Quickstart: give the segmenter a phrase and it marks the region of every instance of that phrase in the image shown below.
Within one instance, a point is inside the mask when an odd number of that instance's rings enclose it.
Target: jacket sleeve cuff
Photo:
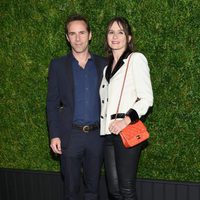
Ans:
[[[139,119],[139,117],[137,113],[134,109],[129,109],[127,113],[125,115],[129,117],[131,119],[131,123],[134,123],[138,121]]]

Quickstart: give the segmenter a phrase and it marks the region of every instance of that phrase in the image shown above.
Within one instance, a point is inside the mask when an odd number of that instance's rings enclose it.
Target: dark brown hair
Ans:
[[[68,25],[70,22],[77,21],[84,21],[85,22],[87,31],[90,33],[91,30],[90,29],[89,23],[85,17],[81,15],[77,14],[72,14],[74,15],[70,15],[67,19],[65,23],[65,33],[68,34]]]
[[[122,27],[124,32],[126,36],[127,46],[127,50],[133,51],[135,48],[135,47],[133,43],[133,36],[130,24],[128,22],[125,18],[121,17],[115,17],[109,21],[107,27],[106,35],[105,48],[109,56],[110,55],[112,54],[112,50],[109,46],[107,41],[107,37],[110,27],[114,24],[112,23],[117,22],[118,25]],[[131,40],[129,42],[129,36],[131,36]]]

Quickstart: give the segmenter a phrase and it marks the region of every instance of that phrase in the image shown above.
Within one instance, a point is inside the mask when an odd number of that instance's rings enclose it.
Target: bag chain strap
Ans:
[[[120,95],[118,104],[115,117],[115,121],[117,118],[117,114],[118,114],[121,101],[122,95],[124,88],[126,78],[129,64],[131,56],[133,55],[131,54],[130,54],[127,64],[125,73],[122,86]]]

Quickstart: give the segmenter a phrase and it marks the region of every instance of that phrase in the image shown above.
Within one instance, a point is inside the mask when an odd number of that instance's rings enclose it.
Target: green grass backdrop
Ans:
[[[51,59],[66,54],[69,50],[65,42],[64,23],[68,15],[77,12],[86,16],[89,20],[93,33],[93,39],[90,47],[91,51],[105,56],[104,47],[105,30],[108,20],[117,15],[125,17],[129,20],[135,35],[138,51],[144,53],[149,62],[155,99],[153,112],[146,122],[151,134],[148,147],[143,152],[139,168],[138,177],[156,179],[191,181],[200,182],[200,60],[200,5],[198,0],[88,0],[0,0],[0,7],[0,137],[0,167],[38,170],[59,171],[59,160],[50,153],[46,120],[45,103],[46,99],[48,66]]]

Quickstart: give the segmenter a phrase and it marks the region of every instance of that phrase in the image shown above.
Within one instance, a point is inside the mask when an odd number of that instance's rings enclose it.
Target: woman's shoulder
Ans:
[[[137,52],[133,52],[132,54],[132,58],[135,60],[141,61],[139,60],[147,62],[147,59],[143,53]]]

